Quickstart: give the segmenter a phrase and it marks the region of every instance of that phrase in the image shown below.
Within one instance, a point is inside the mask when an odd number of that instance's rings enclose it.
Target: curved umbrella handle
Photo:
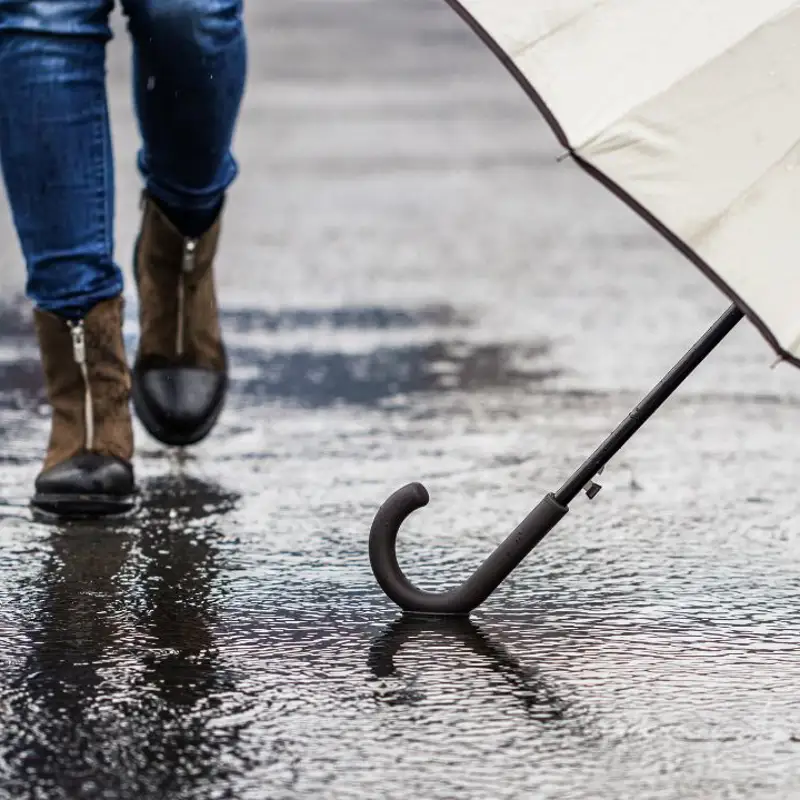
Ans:
[[[401,525],[409,515],[429,502],[428,492],[421,483],[411,483],[397,491],[387,499],[374,518],[369,538],[369,555],[374,575],[385,593],[405,611],[425,614],[466,615],[483,602],[568,511],[568,505],[582,490],[593,500],[600,488],[593,480],[609,461],[737,324],[745,315],[735,304],[727,309],[709,329],[555,494],[547,494],[528,516],[461,586],[442,593],[431,593],[416,588],[406,577],[399,566],[396,554],[396,539]]]
[[[558,503],[553,494],[548,494],[466,581],[456,588],[439,593],[420,590],[411,583],[400,568],[396,553],[396,541],[401,525],[411,513],[429,504],[429,494],[421,483],[412,483],[403,487],[390,496],[380,508],[375,517],[370,531],[369,552],[373,572],[380,586],[390,599],[407,612],[448,615],[467,615],[487,598],[541,540],[568,512],[568,508]]]

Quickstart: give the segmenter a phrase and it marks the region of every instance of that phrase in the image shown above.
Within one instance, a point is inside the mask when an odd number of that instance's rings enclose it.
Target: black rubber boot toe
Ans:
[[[73,518],[82,517],[93,517],[124,513],[131,510],[135,504],[136,492],[133,468],[130,464],[118,458],[85,451],[41,473],[35,481],[35,493],[31,502],[36,509],[50,515]]]
[[[173,446],[186,446],[197,443],[207,436],[216,422],[223,408],[227,389],[227,374],[208,369],[182,366],[153,368],[146,370],[134,369],[132,395],[137,416],[151,435],[162,443]]]

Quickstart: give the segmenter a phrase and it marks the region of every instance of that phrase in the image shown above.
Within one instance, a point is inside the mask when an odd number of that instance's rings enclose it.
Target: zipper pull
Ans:
[[[86,365],[86,353],[84,329],[84,324],[82,320],[76,323],[70,321],[69,325],[73,342],[73,352],[76,363],[81,366]]]
[[[196,255],[197,239],[185,239],[184,244],[182,264],[182,269],[185,274],[189,274],[195,269],[196,263]]]

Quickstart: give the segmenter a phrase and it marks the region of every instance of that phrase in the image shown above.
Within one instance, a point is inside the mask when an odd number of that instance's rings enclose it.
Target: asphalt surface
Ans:
[[[728,305],[700,274],[618,201],[567,161],[524,93],[446,6],[433,0],[273,0],[249,4],[250,76],[236,149],[243,170],[230,198],[218,275],[233,382],[229,404],[212,438],[185,453],[168,452],[137,427],[136,469],[146,502],[136,517],[115,525],[48,526],[32,521],[27,502],[49,428],[18,251],[5,209],[0,220],[0,432],[2,452],[0,607],[0,796],[50,798],[426,798],[790,798],[800,796],[799,526],[796,516],[800,374],[789,366],[772,369],[773,353],[749,324],[742,324],[607,468],[596,500],[577,499],[568,517],[473,617],[472,623],[437,625],[402,619],[372,578],[367,555],[368,528],[381,501],[404,482],[423,480],[433,501],[404,528],[399,552],[411,577],[429,589],[461,581],[547,491],[554,490]],[[109,81],[118,163],[118,255],[126,270],[138,220],[137,142],[129,95],[129,50],[120,25],[109,52]],[[129,281],[127,337],[132,354],[136,339],[136,305]]]

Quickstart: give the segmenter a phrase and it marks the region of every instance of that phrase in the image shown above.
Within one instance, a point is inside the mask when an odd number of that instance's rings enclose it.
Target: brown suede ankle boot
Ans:
[[[139,296],[140,340],[133,372],[133,403],[137,415],[149,433],[164,444],[182,446],[194,444],[208,435],[222,411],[228,385],[226,352],[221,337],[213,269],[221,225],[221,211],[211,227],[197,240],[182,236],[152,199],[142,194],[143,217],[134,257],[134,270]]]
[[[43,467],[35,482],[36,492],[31,502],[38,509],[58,516],[73,517],[94,516],[125,512],[133,507],[136,490],[132,464],[133,436],[129,402],[131,384],[122,335],[123,299],[118,297],[98,302],[83,319],[72,321],[38,309],[33,310],[48,398],[52,409],[51,432]]]

